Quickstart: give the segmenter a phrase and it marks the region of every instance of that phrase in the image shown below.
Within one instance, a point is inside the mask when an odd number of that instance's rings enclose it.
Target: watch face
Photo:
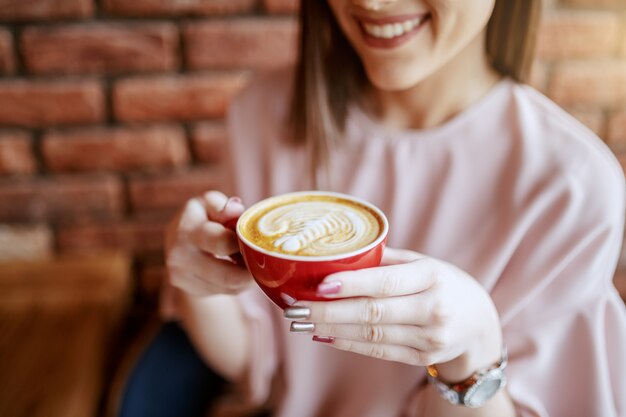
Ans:
[[[482,406],[488,401],[501,389],[506,386],[507,381],[504,371],[508,362],[508,358],[506,346],[503,346],[501,362],[495,367],[485,371],[479,371],[463,382],[452,385],[439,381],[436,374],[431,374],[430,368],[428,374],[428,381],[433,384],[435,388],[442,397],[454,405],[463,405],[467,407],[477,408]]]
[[[472,407],[478,407],[484,405],[489,399],[495,395],[500,388],[503,381],[499,377],[494,379],[486,379],[482,381],[480,385],[475,387],[475,388],[470,395],[466,395],[464,399],[465,405]]]

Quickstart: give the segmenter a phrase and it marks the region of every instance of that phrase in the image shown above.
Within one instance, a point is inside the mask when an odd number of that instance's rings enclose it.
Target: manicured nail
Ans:
[[[314,335],[312,338],[313,341],[317,342],[330,344],[334,343],[335,338],[333,337],[327,337]]]
[[[341,290],[343,284],[339,281],[332,281],[330,282],[323,282],[319,284],[316,291],[318,296],[322,296],[333,295],[338,294]]]
[[[285,303],[286,304],[290,306],[296,303],[297,301],[295,298],[285,293],[281,293],[280,296],[281,298]]]
[[[315,325],[314,323],[302,322],[292,322],[290,326],[290,332],[299,333],[312,333],[315,329]]]
[[[225,203],[221,211],[222,212],[226,211],[232,203],[236,203],[242,205],[243,203],[243,201],[238,197],[229,197]]]
[[[228,208],[231,203],[236,202],[239,200],[238,202],[241,203],[241,200],[237,197],[229,197],[226,202],[224,206],[221,211],[223,212]]]
[[[289,307],[284,310],[284,317],[287,319],[305,319],[309,317],[310,317],[310,309],[306,307]]]

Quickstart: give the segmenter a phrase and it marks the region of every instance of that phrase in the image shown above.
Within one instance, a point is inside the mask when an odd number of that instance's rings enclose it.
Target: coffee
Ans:
[[[352,252],[365,247],[375,241],[383,231],[384,226],[383,221],[375,211],[363,204],[334,195],[320,195],[313,193],[300,193],[267,199],[253,207],[241,217],[239,229],[245,239],[267,251],[287,255],[307,256],[311,257],[336,255]]]
[[[249,207],[238,220],[236,228],[241,254],[247,268],[265,294],[279,307],[285,308],[294,300],[324,301],[328,299],[316,293],[317,289],[324,278],[331,274],[344,271],[351,271],[379,266],[387,243],[388,224],[385,214],[372,204],[345,194],[320,191],[305,191],[272,197]]]

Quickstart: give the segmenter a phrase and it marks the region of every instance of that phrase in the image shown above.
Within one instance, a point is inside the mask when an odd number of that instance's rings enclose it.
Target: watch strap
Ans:
[[[505,345],[503,346],[500,360],[491,367],[477,371],[463,381],[451,383],[441,379],[435,365],[431,365],[427,366],[427,376],[428,380],[435,388],[442,398],[455,405],[462,405],[470,407],[478,407],[482,405],[506,385],[506,380],[504,371],[508,363],[508,353]],[[493,394],[480,403],[469,401],[469,398],[481,384],[486,380],[496,380],[500,379],[500,384],[497,390],[494,390]]]

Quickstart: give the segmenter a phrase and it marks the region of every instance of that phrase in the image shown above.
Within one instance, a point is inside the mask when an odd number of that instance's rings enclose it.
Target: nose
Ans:
[[[362,8],[369,10],[377,11],[388,5],[396,2],[398,0],[353,0],[354,4]]]

